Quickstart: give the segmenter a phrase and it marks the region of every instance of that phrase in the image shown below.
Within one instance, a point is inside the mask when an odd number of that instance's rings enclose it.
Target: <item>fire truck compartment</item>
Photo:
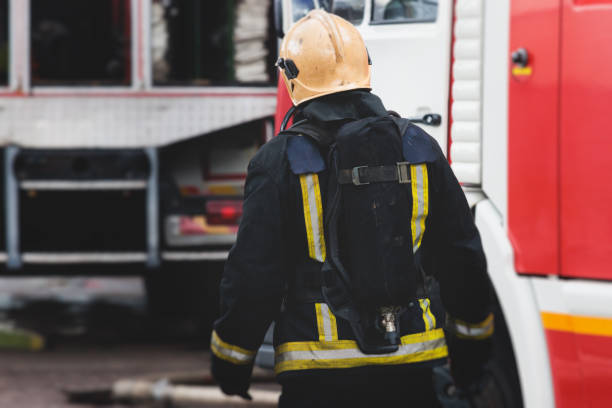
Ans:
[[[140,190],[94,191],[66,191],[22,190],[19,195],[20,205],[19,223],[21,236],[20,245],[24,253],[31,252],[94,252],[117,251],[146,251],[146,243],[145,192]]]
[[[131,76],[130,0],[92,0],[88,1],[74,0],[31,0],[31,48],[32,84],[37,85],[75,85],[80,84],[129,85]]]
[[[152,78],[155,85],[226,85],[246,83],[251,84],[270,84],[275,76],[274,64],[276,53],[276,41],[272,22],[272,13],[269,0],[252,1],[206,2],[198,0],[154,0],[151,5]]]

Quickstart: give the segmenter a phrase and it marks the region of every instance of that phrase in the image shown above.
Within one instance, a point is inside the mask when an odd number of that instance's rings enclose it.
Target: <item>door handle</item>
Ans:
[[[518,66],[523,68],[527,66],[529,62],[529,55],[528,51],[524,48],[520,48],[512,52],[511,57],[512,63]]]
[[[430,114],[426,114],[421,118],[411,118],[407,119],[414,123],[419,123],[424,124],[430,126],[439,126],[441,123],[442,118],[440,114],[432,113],[428,113]]]

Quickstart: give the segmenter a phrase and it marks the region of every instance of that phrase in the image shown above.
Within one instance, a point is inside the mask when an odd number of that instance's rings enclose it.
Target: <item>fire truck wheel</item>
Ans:
[[[218,288],[223,267],[223,263],[215,262],[174,262],[165,264],[159,269],[150,271],[144,278],[147,300],[147,305],[149,314],[155,324],[168,325],[169,329],[176,330],[181,334],[196,337],[199,344],[208,344],[212,327],[212,323],[218,314]]]
[[[481,396],[484,404],[483,406],[517,408],[523,407],[521,390],[517,367],[510,335],[505,320],[504,315],[497,298],[494,298],[495,306],[494,312],[495,314],[495,327],[492,358],[487,367],[487,376],[490,380],[483,392]],[[490,405],[496,402],[502,405]]]

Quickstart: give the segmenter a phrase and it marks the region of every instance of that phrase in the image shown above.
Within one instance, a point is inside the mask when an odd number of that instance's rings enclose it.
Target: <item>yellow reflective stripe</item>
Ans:
[[[323,214],[319,180],[317,173],[300,175],[300,180],[303,202],[303,206],[307,235],[309,256],[313,259],[324,262],[326,258],[326,252],[323,225]]]
[[[358,348],[357,342],[353,340],[336,340],[326,342],[308,341],[288,342],[277,346],[275,351],[277,355],[292,351],[323,350],[336,350],[353,349]],[[444,339],[444,334],[443,329],[439,328],[431,331],[422,332],[401,336],[401,344],[405,345],[422,343],[437,340]]]
[[[331,328],[331,337],[332,341],[337,341],[338,339],[338,335],[337,322],[335,317],[330,308],[328,308],[330,322]]]
[[[321,309],[321,303],[315,303],[315,308],[317,324],[318,336],[320,342],[325,341],[325,332],[323,322],[323,315]]]
[[[303,206],[306,228],[307,237],[309,254],[311,258],[315,258],[314,240],[312,228],[311,214],[309,202],[308,197],[308,186],[307,179],[308,175],[300,175],[300,181],[302,193],[303,202]]]
[[[316,303],[315,308],[318,332],[319,342],[326,342],[338,340],[337,328],[337,324],[336,319],[328,305],[324,303]]]
[[[423,203],[423,211],[422,216],[420,220],[421,226],[421,233],[418,239],[417,244],[417,248],[420,247],[425,230],[425,222],[428,215],[429,196],[428,195],[428,177],[427,166],[424,164],[420,165],[422,173],[422,179],[423,187],[422,185]]]
[[[313,175],[314,192],[316,204],[317,213],[318,229],[320,248],[321,257],[320,261],[324,262],[326,258],[326,248],[324,234],[323,221],[323,217],[322,202],[320,188],[319,179],[317,174]]]
[[[411,179],[412,195],[413,200],[412,207],[411,229],[412,233],[412,242],[413,248],[416,248],[416,237],[417,239],[416,223],[418,215],[418,200],[417,187],[416,166],[410,166]],[[416,249],[413,250],[416,251]]]
[[[408,344],[417,343],[434,340],[444,339],[444,332],[442,328],[438,328],[438,329],[407,335],[401,337],[401,344]]]
[[[470,323],[457,319],[449,319],[457,337],[469,339],[485,339],[491,336],[494,332],[494,316],[491,312],[482,322],[476,323]]]
[[[429,198],[428,189],[428,174],[426,164],[419,164],[417,165],[411,165],[411,183],[413,202],[411,225],[413,248],[413,252],[417,251],[421,244],[423,235],[425,230],[425,222],[428,215]]]
[[[295,370],[325,368],[346,368],[370,365],[382,365],[405,364],[448,357],[448,353],[444,338],[443,329],[437,329],[431,331],[402,336],[398,352],[378,355],[367,355],[362,352],[354,340],[341,340],[321,342],[297,342],[285,343],[277,347],[275,370],[277,374],[284,371]]]
[[[250,363],[254,360],[256,352],[252,351],[224,342],[219,336],[216,331],[213,331],[211,339],[211,350],[217,357],[230,362],[241,365]]]
[[[317,359],[291,360],[280,362],[275,365],[275,373],[279,374],[286,371],[296,370],[319,369],[328,369],[349,368],[372,365],[396,365],[414,363],[433,360],[448,357],[448,350],[446,345],[430,350],[426,350],[412,354],[406,355],[401,354],[394,356],[370,357],[364,357],[329,359]]]
[[[419,299],[419,303],[421,308],[423,312],[423,320],[425,325],[425,329],[428,331],[434,329],[436,325],[436,321],[435,317],[431,311],[430,307],[431,303],[429,299],[425,298],[426,299]]]

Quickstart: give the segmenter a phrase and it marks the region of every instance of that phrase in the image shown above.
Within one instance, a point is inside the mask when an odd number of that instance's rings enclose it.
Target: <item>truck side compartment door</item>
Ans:
[[[447,149],[447,141],[451,35],[453,1],[421,0],[410,1],[396,0],[366,0],[365,19],[358,27],[364,38],[372,60],[372,91],[381,97],[387,109],[394,110],[404,117],[419,118],[428,113],[435,113],[443,116],[440,126],[424,126],[425,130],[435,138],[445,153]]]
[[[607,280],[612,280],[612,183],[609,179],[612,169],[611,147],[612,141],[612,79],[609,74],[612,70],[612,0],[564,0],[562,8],[563,30],[561,45],[561,94],[560,151],[561,203],[560,211],[561,227],[561,272],[562,276]]]

